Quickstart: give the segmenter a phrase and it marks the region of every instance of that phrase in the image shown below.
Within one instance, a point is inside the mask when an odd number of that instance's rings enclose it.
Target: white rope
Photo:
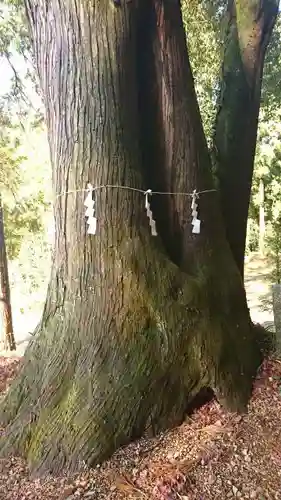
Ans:
[[[170,192],[152,191],[151,189],[145,190],[140,189],[128,186],[114,185],[107,184],[94,187],[88,182],[87,188],[83,189],[67,191],[56,196],[59,197],[68,194],[83,192],[87,192],[87,196],[84,202],[86,209],[85,217],[87,218],[88,230],[88,234],[95,235],[97,227],[96,208],[95,210],[96,202],[94,198],[94,193],[98,190],[112,188],[129,190],[141,193],[145,196],[145,208],[149,222],[152,236],[157,236],[156,222],[153,216],[149,200],[153,195],[172,195],[187,196],[192,198],[191,210],[192,212],[192,227],[193,225],[192,233],[199,234],[201,222],[198,218],[198,203],[199,195],[216,191],[216,189],[198,191],[194,189],[192,193],[178,192]]]
[[[67,194],[72,194],[80,192],[84,192],[95,191],[103,189],[114,188],[120,189],[129,190],[141,193],[145,195],[149,194],[150,195],[174,195],[194,197],[194,192],[198,195],[217,191],[215,189],[196,191],[196,190],[191,193],[183,192],[167,192],[159,191],[145,190],[128,186],[105,184],[107,185],[102,185],[94,187],[93,186],[82,189],[66,191],[55,195],[58,197],[63,196]]]

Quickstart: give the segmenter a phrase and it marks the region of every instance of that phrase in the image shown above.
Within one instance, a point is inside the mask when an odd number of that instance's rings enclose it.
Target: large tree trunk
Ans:
[[[1,336],[3,340],[6,349],[15,350],[16,346],[14,337],[12,319],[12,313],[10,297],[9,275],[8,270],[8,262],[5,243],[4,222],[3,210],[1,196],[0,194],[0,322]]]
[[[228,14],[229,18],[225,41],[225,51],[222,72],[221,90],[215,128],[214,143],[214,155],[216,159],[216,174],[218,178],[221,198],[221,204],[227,236],[232,252],[241,274],[243,276],[248,211],[250,199],[255,152],[263,68],[266,49],[273,29],[278,11],[278,0],[230,0]]]
[[[96,185],[119,185],[142,189],[190,191],[212,188],[209,159],[195,96],[178,1],[144,0],[140,2],[125,2],[118,8],[108,1],[84,0],[59,3],[55,0],[26,0],[37,62],[46,105],[56,199],[55,209],[56,237],[52,275],[40,330],[26,353],[22,370],[2,405],[1,417],[8,426],[1,444],[2,453],[19,452],[27,456],[31,469],[38,471],[59,471],[65,466],[74,470],[84,461],[90,465],[101,461],[122,445],[150,430],[156,432],[181,421],[188,403],[205,386],[212,387],[227,406],[235,410],[244,410],[251,392],[253,376],[260,361],[260,353],[253,334],[241,279],[225,239],[216,193],[207,193],[199,198],[202,231],[200,235],[191,235],[191,199],[180,196],[153,196],[152,203],[159,237],[152,237],[144,207],[144,195],[135,191],[115,188],[101,189],[96,192],[97,235],[87,236],[84,220],[83,192],[66,194],[66,191],[81,190],[90,182]]]

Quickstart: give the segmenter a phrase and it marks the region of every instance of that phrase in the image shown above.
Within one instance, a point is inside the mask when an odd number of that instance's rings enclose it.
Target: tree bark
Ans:
[[[11,351],[16,349],[16,347],[13,330],[12,319],[12,313],[10,297],[9,275],[8,272],[8,264],[5,241],[3,208],[0,194],[0,296],[2,337],[6,350],[8,347]]]
[[[186,37],[182,21],[180,9],[175,6],[175,2],[166,2],[154,0],[151,7],[151,1],[143,1],[141,27],[146,22],[148,35],[144,41],[140,36],[143,52],[139,46],[140,60],[138,81],[140,82],[141,136],[142,142],[143,162],[147,169],[147,176],[155,190],[167,192],[181,192],[192,193],[195,188],[197,191],[214,189],[211,172],[211,166],[207,145],[202,126],[198,104],[196,98],[192,74],[186,47]],[[196,237],[192,235],[190,223],[191,209],[191,198],[180,196],[169,196],[153,198],[152,203],[165,247],[174,263],[190,273],[197,273],[197,267],[201,265],[198,253],[203,252],[205,261],[210,245],[214,254],[218,251],[224,251],[226,245],[221,222],[221,216],[216,198],[217,194],[212,191],[200,197],[199,206],[204,216],[202,223],[202,233]]]
[[[40,330],[27,350],[22,370],[1,407],[1,418],[7,426],[1,445],[2,454],[14,451],[25,455],[33,472],[58,472],[64,467],[74,471],[84,462],[93,465],[108,457],[116,448],[149,431],[156,432],[181,422],[187,405],[203,387],[212,387],[228,408],[244,411],[251,392],[253,378],[261,358],[248,313],[242,282],[225,238],[216,193],[207,193],[199,198],[202,231],[200,235],[191,235],[191,199],[179,196],[152,196],[152,208],[157,222],[158,238],[152,237],[144,207],[144,195],[132,190],[109,188],[96,191],[97,235],[86,235],[82,192],[66,193],[84,188],[89,181],[94,185],[118,185],[141,189],[191,191],[212,188],[210,163],[193,85],[178,1],[144,0],[140,2],[124,2],[118,8],[108,1],[92,0],[62,2],[55,0],[26,0],[26,4],[41,83],[45,100],[54,181],[56,238],[51,280]]]
[[[228,26],[225,39],[225,51],[222,71],[221,88],[215,127],[214,144],[215,169],[220,191],[222,211],[228,240],[235,260],[243,277],[244,271],[244,259],[248,211],[250,199],[256,142],[263,68],[265,55],[278,12],[278,2],[274,0],[230,0],[228,12]]]

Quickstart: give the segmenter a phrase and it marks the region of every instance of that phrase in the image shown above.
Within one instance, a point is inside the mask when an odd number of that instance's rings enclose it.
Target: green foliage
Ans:
[[[17,0],[9,0],[0,2],[0,55],[1,73],[0,104],[0,190],[4,211],[5,237],[9,262],[9,270],[14,329],[22,335],[33,330],[39,321],[46,294],[50,266],[51,246],[47,236],[47,229],[52,221],[50,199],[51,201],[51,173],[46,132],[42,117],[42,105],[30,49],[28,32],[22,2]]]
[[[46,153],[46,160],[37,158],[33,162],[34,153],[30,143],[31,138],[38,141],[38,137],[43,136],[45,133],[40,122],[40,115],[30,102],[32,91],[32,83],[34,76],[27,29],[22,2],[14,1],[8,1],[0,3],[0,56],[2,67],[12,74],[7,93],[0,95],[0,188],[4,211],[5,233],[8,256],[11,260],[18,256],[23,241],[28,234],[36,234],[43,230],[43,215],[47,205],[43,183],[44,168],[48,157]],[[7,78],[5,74],[5,83]]]
[[[0,4],[0,58],[6,62],[6,66],[9,68],[12,75],[9,92],[4,96],[2,94],[2,102],[5,102],[6,108],[11,108],[11,106],[16,104],[18,107],[24,104],[29,107],[31,103],[26,91],[26,80],[30,71],[29,68],[32,64],[30,56],[30,43],[28,33],[27,24],[25,19],[23,5],[12,2],[2,2]],[[18,61],[22,59],[21,68],[25,66],[24,75],[17,69],[17,65],[14,61],[15,55]]]
[[[252,189],[252,203],[257,207],[259,203],[258,194],[258,189],[259,179],[263,179],[265,186],[265,208],[267,216],[270,220],[274,219],[279,216],[279,206],[281,210],[281,186],[280,182],[281,174],[281,126],[280,122],[281,116],[281,102],[280,105],[280,110],[276,112],[275,119],[263,119],[263,111],[261,113],[255,163],[255,172]]]
[[[9,260],[15,258],[18,254],[20,250],[22,241],[29,232],[35,234],[43,230],[43,215],[48,205],[46,201],[41,176],[44,171],[44,167],[40,173],[40,163],[43,164],[42,159],[36,161],[32,165],[30,148],[22,145],[26,138],[26,134],[17,127],[11,125],[7,118],[6,123],[6,129],[1,128],[0,141],[0,188],[4,212],[5,234]],[[29,135],[38,136],[38,131],[29,131]],[[2,113],[2,121],[5,122],[5,118]],[[30,183],[31,179],[33,182],[32,186]],[[43,134],[43,129],[39,134]]]
[[[249,212],[248,231],[248,250],[255,235],[256,241],[254,251],[258,246],[259,208],[260,203],[259,192],[259,183],[262,178],[265,189],[265,196],[264,203],[266,226],[266,246],[273,262],[274,269],[272,278],[275,282],[279,282],[280,276],[280,242],[281,220],[281,103],[281,18],[279,14],[266,56],[264,70],[261,105],[257,143],[256,149],[255,166],[252,187],[252,194]]]
[[[281,52],[280,48],[281,38],[281,16],[279,14],[269,45],[265,62],[263,79],[262,98],[261,100],[264,118],[273,119],[276,117],[276,111],[280,110],[281,96]]]
[[[275,268],[279,273],[276,254],[279,243],[281,211],[281,73],[281,19],[279,15],[267,52],[264,69],[260,116],[251,202],[249,212],[247,247],[247,252],[257,251],[259,243],[259,182],[262,177],[265,188],[265,199],[264,203],[267,232],[266,244],[275,259]],[[209,144],[211,144],[216,108],[221,67],[223,55],[227,1],[223,0],[182,0],[183,18],[187,34],[189,54],[193,72],[198,100],[205,131]]]
[[[268,252],[271,264],[272,264],[272,272],[270,278],[274,284],[281,284],[281,215],[280,218],[272,223],[268,232],[267,240]]]
[[[257,223],[255,219],[253,218],[249,218],[248,220],[247,235],[246,250],[246,254],[257,251],[258,250],[259,240],[259,228]]]
[[[184,24],[186,29],[189,55],[193,73],[198,101],[205,131],[209,144],[212,137],[212,133],[216,111],[216,103],[219,86],[220,69],[221,69],[223,51],[224,17],[226,2],[221,0],[213,1],[187,0],[183,0],[182,5],[182,11]]]
[[[22,3],[3,2],[3,0],[0,5],[0,54],[3,55],[9,54],[12,48],[23,55],[27,55],[30,49],[30,45],[29,40],[26,22],[23,13]]]
[[[46,295],[49,278],[51,253],[51,242],[47,239],[45,231],[39,231],[36,235],[28,232],[22,240],[21,246],[17,258],[10,262],[9,277],[10,275],[10,285],[12,292],[12,296],[13,318],[16,331],[20,331],[24,333],[32,332],[39,321]],[[22,324],[23,314],[25,319],[25,325]]]
[[[31,199],[22,200],[18,203],[14,203],[12,207],[6,205],[5,210],[5,234],[7,245],[8,255],[11,260],[17,257],[21,248],[21,244],[29,232],[35,234],[41,232],[44,228],[41,216],[41,209],[45,205],[43,193],[38,193],[38,196],[35,196]]]

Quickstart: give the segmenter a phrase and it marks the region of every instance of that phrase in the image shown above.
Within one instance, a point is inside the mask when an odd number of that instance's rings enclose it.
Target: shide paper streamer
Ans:
[[[93,199],[94,193],[93,186],[89,183],[87,187],[88,194],[83,204],[87,207],[86,210],[85,216],[87,219],[88,228],[87,233],[93,235],[97,234],[96,233],[97,224],[97,220],[95,216],[95,200]]]
[[[192,220],[191,222],[193,234],[200,234],[201,228],[201,221],[198,217],[198,205],[199,195],[217,191],[214,189],[199,191],[194,190],[193,193],[175,192],[160,192],[149,189],[145,191],[141,189],[135,188],[129,186],[109,185],[103,185],[95,187],[89,183],[86,190],[85,189],[70,191],[57,195],[61,196],[68,193],[75,193],[81,191],[87,192],[87,195],[84,204],[86,208],[85,216],[87,220],[88,228],[87,233],[90,235],[96,235],[97,226],[96,207],[95,190],[114,188],[130,190],[144,194],[145,198],[145,208],[149,223],[152,236],[157,236],[156,222],[152,213],[150,201],[151,196],[155,194],[160,195],[170,195],[187,196],[192,198],[191,211]]]
[[[192,232],[192,233],[196,234],[200,234],[200,230],[201,220],[198,219],[198,203],[196,203],[199,197],[198,193],[194,189],[192,196],[192,202],[191,206],[192,214],[192,221],[191,223],[193,227]]]

